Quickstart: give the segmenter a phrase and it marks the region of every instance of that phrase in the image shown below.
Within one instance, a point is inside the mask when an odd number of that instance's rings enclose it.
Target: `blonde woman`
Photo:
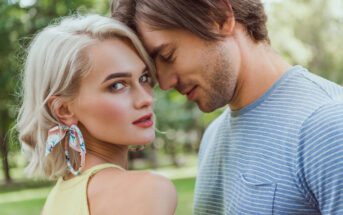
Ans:
[[[154,124],[152,87],[155,81],[154,74],[154,67],[137,37],[123,24],[112,19],[96,15],[66,17],[57,24],[49,26],[35,37],[29,49],[25,67],[23,83],[23,102],[19,114],[17,126],[23,151],[30,161],[26,170],[29,175],[41,175],[50,179],[59,179],[47,198],[42,214],[47,215],[111,214],[160,215],[174,214],[177,201],[176,191],[172,183],[164,177],[148,172],[127,170],[127,155],[131,145],[143,146],[152,142],[154,138]]]

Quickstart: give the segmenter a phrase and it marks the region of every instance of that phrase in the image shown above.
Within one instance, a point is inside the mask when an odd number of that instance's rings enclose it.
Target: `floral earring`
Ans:
[[[86,150],[84,140],[82,134],[80,130],[76,125],[72,125],[71,127],[65,126],[56,126],[50,129],[48,133],[48,138],[46,142],[46,151],[45,156],[49,155],[53,148],[64,139],[65,139],[65,155],[69,171],[75,175],[79,175],[83,166],[84,166],[85,162],[85,158]],[[69,148],[70,148],[78,152],[80,152],[81,160],[80,168],[76,171],[74,169],[71,164],[70,159],[69,152]],[[69,136],[69,138],[66,137]]]

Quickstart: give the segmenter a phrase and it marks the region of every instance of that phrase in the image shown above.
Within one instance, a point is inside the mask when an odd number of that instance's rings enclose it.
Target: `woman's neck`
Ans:
[[[81,122],[79,125],[80,129],[83,134],[85,144],[86,148],[85,166],[83,167],[83,171],[92,167],[96,165],[106,163],[110,163],[115,164],[122,167],[122,168],[127,169],[128,167],[128,146],[126,145],[115,144],[107,142],[100,141],[100,140],[92,136],[83,125]]]
[[[114,144],[106,142],[102,142],[95,138],[90,135],[80,123],[79,127],[83,135],[86,148],[85,164],[82,168],[82,172],[95,166],[100,164],[109,163],[117,165],[125,169],[129,168],[128,167],[128,146],[126,145]],[[74,177],[71,173],[63,177],[66,180],[73,178]]]
[[[85,161],[86,159],[86,163],[82,170],[84,170],[88,169],[96,165],[104,163],[110,163],[115,164],[122,167],[125,169],[129,168],[128,167],[128,146],[122,145],[118,145],[109,143],[101,142],[103,143],[93,142],[85,140],[86,148],[87,151]]]
[[[128,146],[122,145],[118,145],[107,143],[96,143],[88,141],[85,138],[86,152],[85,160],[85,164],[82,168],[82,172],[83,172],[95,166],[100,164],[109,163],[117,165],[125,169],[128,169]],[[64,180],[68,180],[75,177],[72,173],[70,173],[65,176],[64,175]]]

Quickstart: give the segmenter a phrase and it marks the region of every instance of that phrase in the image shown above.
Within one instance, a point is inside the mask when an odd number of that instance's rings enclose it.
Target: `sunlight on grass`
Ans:
[[[195,182],[195,178],[184,178],[186,179],[182,179],[172,180],[175,185],[177,190],[178,196],[178,206],[175,215],[188,215],[192,214],[193,195]]]
[[[21,201],[3,204],[0,204],[1,211],[1,215],[36,215],[40,214],[40,213],[45,201],[45,198],[40,198],[42,199],[37,199]]]
[[[29,200],[38,199],[44,199],[49,193],[51,189],[51,187],[47,187],[45,188],[40,188],[30,189],[20,190],[20,191],[4,193],[0,195],[0,204],[16,202]]]
[[[177,168],[173,167],[167,168],[163,168],[155,170],[154,171],[172,180],[175,179],[181,179],[186,178],[195,177],[197,173],[197,168],[194,166],[189,166],[191,167],[187,167]]]

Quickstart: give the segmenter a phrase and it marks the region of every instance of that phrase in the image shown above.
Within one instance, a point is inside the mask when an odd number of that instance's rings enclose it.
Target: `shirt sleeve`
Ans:
[[[297,149],[296,172],[297,181],[301,188],[306,199],[324,215],[328,214],[333,215],[343,214],[343,104],[329,104],[321,107],[312,114],[303,124],[299,134],[299,144]]]

